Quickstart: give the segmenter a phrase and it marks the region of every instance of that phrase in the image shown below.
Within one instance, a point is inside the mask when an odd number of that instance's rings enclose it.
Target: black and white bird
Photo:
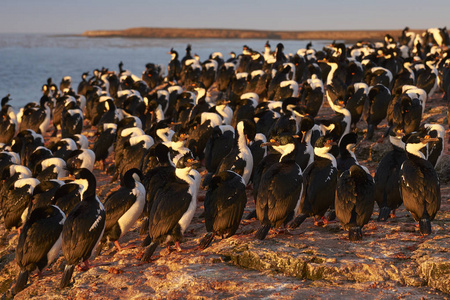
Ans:
[[[4,150],[0,152],[0,176],[2,175],[5,169],[10,169],[8,168],[12,165],[20,165],[20,158],[18,154],[14,152],[10,152],[6,150]],[[27,167],[27,173],[29,173],[31,177],[31,171]]]
[[[19,124],[19,131],[30,129],[39,134],[44,134],[47,130],[50,124],[51,118],[51,111],[50,106],[51,99],[47,96],[44,95],[40,101],[40,105],[31,105],[27,104],[24,108],[21,109],[17,116]]]
[[[214,127],[211,135],[206,145],[205,150],[205,164],[206,170],[210,173],[215,173],[220,164],[222,159],[229,153],[232,148],[234,144],[235,138],[235,131],[233,127],[229,125],[220,125]]]
[[[75,150],[67,157],[66,164],[67,169],[71,172],[74,172],[76,169],[85,168],[92,172],[94,167],[95,161],[95,154],[92,150],[83,148],[80,148],[82,149]]]
[[[339,143],[339,156],[336,160],[337,162],[337,170],[341,173],[349,169],[353,165],[358,163],[356,157],[354,153],[356,147],[357,141],[357,133],[351,132],[342,137]]]
[[[390,90],[382,84],[378,84],[370,87],[368,96],[369,100],[367,109],[366,107],[363,114],[363,119],[367,122],[368,126],[367,132],[366,139],[371,140],[377,127],[386,117],[389,103],[391,102],[392,96]]]
[[[426,156],[428,161],[435,167],[440,161],[443,155],[444,147],[445,130],[443,126],[439,124],[424,124],[423,126],[432,139],[437,137],[438,141],[432,141],[427,143]]]
[[[40,181],[44,181],[52,179],[56,179],[67,176],[68,174],[66,162],[62,159],[58,157],[53,157],[51,158],[44,159],[37,164],[34,169],[33,173],[34,177]]]
[[[27,216],[26,208],[27,208],[33,195],[33,191],[36,186],[41,182],[35,178],[22,178],[15,181],[6,191],[3,195],[2,207],[4,222],[5,227],[8,231],[14,227],[20,232],[19,228],[24,224]]]
[[[64,109],[66,104],[70,102],[74,102],[76,105],[76,98],[70,95],[65,95],[60,97],[56,98],[52,105],[52,122],[54,129],[52,136],[55,137],[57,136],[58,129],[61,129],[61,122],[63,113],[62,113]]]
[[[359,82],[348,86],[346,95],[345,100],[345,108],[350,112],[351,116],[351,122],[352,128],[356,128],[356,125],[359,121],[362,115],[365,106],[367,106],[368,96],[368,87],[366,83]]]
[[[57,142],[49,147],[55,157],[58,157],[64,160],[68,160],[66,159],[71,155],[72,151],[76,150],[78,149],[77,145],[73,139],[69,138],[63,138]]]
[[[324,97],[324,89],[322,80],[317,77],[317,75],[313,74],[312,78],[308,79],[303,83],[301,92],[300,99],[301,104],[305,105],[306,109],[306,113],[314,117],[316,117],[319,111],[322,106]]]
[[[20,155],[20,163],[26,166],[28,165],[28,159],[30,155],[36,148],[40,146],[44,146],[44,139],[42,135],[38,134],[31,129],[27,129],[19,132],[13,139],[11,142],[11,150],[16,153]]]
[[[27,160],[27,167],[35,173],[34,171],[36,166],[42,161],[49,158],[54,158],[53,154],[51,150],[43,146],[37,146],[29,156]]]
[[[18,131],[19,127],[18,128],[17,118],[15,113],[12,107],[8,103],[10,100],[10,96],[9,94],[3,98],[2,97],[1,103],[0,118],[1,116],[0,125],[0,132],[3,132],[0,136],[0,143],[6,144],[10,143],[13,138]]]
[[[219,68],[216,80],[217,85],[220,92],[224,92],[227,90],[230,83],[234,77],[235,72],[236,68],[236,64],[232,62],[226,62],[220,67]],[[233,58],[232,60],[238,60]]]
[[[109,194],[104,201],[104,205],[106,213],[105,230],[102,241],[103,242],[109,241],[114,243],[118,251],[122,250],[118,240],[126,233],[127,233],[141,215],[143,211],[145,203],[145,189],[141,182],[143,176],[140,170],[134,168],[127,171],[121,179],[121,185],[119,189]]]
[[[335,157],[330,152],[334,142],[329,138],[325,136],[320,136],[315,144],[314,151],[315,156],[314,161],[306,169],[303,174],[304,184],[304,189],[299,207],[299,214],[290,225],[291,228],[296,228],[309,216],[314,216],[316,225],[319,225],[328,220],[321,220],[329,208],[333,208],[335,195],[338,171]]]
[[[28,216],[20,234],[16,251],[16,261],[20,268],[20,272],[15,285],[12,291],[13,295],[17,294],[26,287],[30,273],[32,273],[37,267],[39,274],[51,263],[58,257],[62,244],[62,232],[65,216],[63,212],[57,207],[53,205],[43,205],[45,206],[34,208]],[[28,208],[31,209],[32,205]]]
[[[96,177],[88,170],[84,168],[76,171],[74,175],[76,180],[83,184],[82,201],[75,206],[68,215],[63,227],[62,238],[62,246],[63,254],[67,262],[60,284],[60,288],[64,288],[69,284],[72,277],[75,265],[84,262],[85,267],[89,268],[88,260],[94,252],[100,241],[103,235],[105,227],[105,210],[103,205],[99,200],[96,194]]]
[[[83,112],[75,101],[67,101],[64,103],[64,107],[62,111],[61,122],[61,126],[62,138],[70,137],[76,134],[81,134],[83,127]]]
[[[301,139],[296,139],[297,145],[299,150],[297,154],[296,161],[299,165],[303,171],[313,162],[314,158],[314,150],[312,144],[314,144],[317,139],[320,135],[320,130],[319,126],[315,125],[313,119],[308,115],[304,115],[300,123],[299,129],[299,133],[301,133]]]
[[[205,224],[207,233],[200,242],[200,248],[205,249],[213,241],[215,234],[223,238],[227,238],[235,234],[242,218],[247,199],[245,190],[246,186],[241,176],[232,171],[224,171],[214,176],[209,184],[204,202],[205,210]]]
[[[80,184],[75,181],[69,181],[71,182],[64,183],[58,187],[53,196],[51,200],[51,204],[58,206],[67,216],[70,212],[82,199],[82,193],[84,186]]]
[[[151,258],[158,245],[165,242],[168,243],[174,242],[177,250],[181,251],[179,243],[183,235],[190,223],[194,215],[197,204],[197,197],[200,178],[191,176],[190,173],[195,162],[192,158],[186,156],[178,161],[175,172],[176,176],[175,180],[167,183],[157,194],[151,209],[149,219],[149,236],[152,242],[147,247],[141,261],[148,262]]]
[[[2,172],[0,175],[0,211],[3,212],[5,203],[8,201],[12,201],[15,199],[8,199],[6,196],[9,190],[14,188],[14,185],[19,179],[30,178],[32,177],[32,172],[26,167],[16,163],[17,162],[12,162],[12,157],[8,156],[10,155],[6,155],[5,164],[2,168]]]
[[[253,119],[255,112],[256,107],[258,106],[259,98],[258,94],[252,92],[248,93],[245,93],[240,96],[239,100],[235,100],[235,107],[234,112],[231,123],[231,126],[235,127],[241,121],[245,119]]]
[[[374,206],[374,182],[372,176],[367,172],[360,165],[354,164],[340,175],[337,181],[336,191],[335,206],[336,217],[338,218],[344,228],[349,231],[349,240],[353,241],[362,240],[362,227],[370,221]]]
[[[147,168],[148,163],[141,167],[144,177],[142,182],[146,191],[146,200],[144,210],[144,220],[141,225],[140,234],[143,235],[148,231],[149,225],[148,217],[152,208],[157,193],[167,184],[176,180],[175,167],[170,157],[170,148],[163,143],[159,143],[150,149],[153,153],[156,162],[152,168]]]
[[[64,185],[64,182],[56,179],[53,179],[41,182],[34,188],[33,193],[32,202],[33,200],[33,209],[43,206],[50,205],[52,204],[52,200],[57,190],[63,185]]]
[[[344,69],[340,60],[335,57],[331,57],[330,59],[322,60],[318,62],[323,62],[327,64],[331,69],[327,75],[326,86],[326,95],[329,102],[334,103],[338,101],[344,101],[344,99],[347,88],[346,84],[343,79],[341,75],[343,73]],[[332,108],[334,107],[330,105]]]
[[[167,76],[168,81],[172,81],[177,82],[180,78],[181,68],[182,66],[180,61],[178,52],[171,48],[170,52],[167,53],[171,55],[171,59],[168,65],[168,78]]]
[[[82,79],[77,88],[77,94],[82,95],[86,95],[87,92],[90,86],[89,82],[86,79],[89,74],[89,72],[84,72],[81,77],[81,79]]]
[[[235,172],[242,176],[245,183],[248,184],[253,170],[253,157],[247,143],[248,140],[253,140],[256,134],[255,129],[254,123],[248,120],[243,120],[238,123],[236,127],[236,134],[235,141],[234,145],[226,156],[222,160],[217,168],[217,172],[221,172],[223,171],[230,170]]]
[[[128,141],[125,141],[121,150],[121,160],[116,162],[116,171],[113,180],[120,176],[124,175],[127,170],[134,168],[138,168],[142,159],[145,155],[150,147],[154,144],[154,140],[151,136],[143,134],[143,135],[136,136],[130,137]],[[118,151],[117,147],[115,151]]]
[[[124,117],[119,114],[119,111],[116,106],[112,98],[108,97],[103,101],[98,104],[99,106],[103,107],[104,111],[104,113],[100,116],[99,114],[99,118],[97,123],[92,123],[98,127],[102,127],[104,123],[114,123],[116,124]]]
[[[403,129],[405,134],[408,134],[418,130],[419,129],[422,117],[423,107],[419,98],[418,94],[414,92],[405,92],[398,97],[398,101],[391,101],[396,103],[394,103],[392,109],[392,119],[390,123],[391,126],[399,126]]]
[[[233,111],[229,106],[230,101],[223,99],[218,99],[215,106],[211,107],[210,111],[212,111],[217,113],[222,117],[224,126],[225,125],[230,125],[232,120],[233,115]]]
[[[333,138],[336,143],[346,134],[350,132],[351,128],[352,117],[350,111],[344,107],[344,100],[337,99],[334,103],[331,99],[327,93],[327,99],[330,106],[337,114],[329,120],[322,121],[323,125],[326,125],[326,131],[330,130],[329,134],[332,134]]]
[[[252,174],[250,180],[250,182],[252,182],[254,174],[258,165],[264,158],[267,154],[267,146],[262,145],[267,142],[267,139],[265,135],[261,133],[257,133],[255,136],[254,140],[249,142],[249,148],[252,154],[253,160],[253,167]]]
[[[271,228],[277,228],[288,223],[295,215],[298,210],[303,192],[303,177],[301,169],[295,161],[296,149],[296,145],[294,139],[291,134],[282,134],[269,142],[273,149],[281,154],[279,161],[271,165],[263,174],[259,183],[257,199],[255,199],[256,205],[256,215],[262,226],[256,233],[256,238],[262,240],[265,238]]]
[[[74,140],[79,150],[80,149],[88,149],[89,147],[89,142],[86,136],[82,134],[76,134],[70,137],[72,138],[70,139]]]
[[[379,67],[373,67],[365,73],[364,80],[367,84],[369,86],[374,86],[378,84],[381,84],[387,87],[387,88],[391,88],[393,83],[393,75],[391,71],[385,68],[381,67],[377,66]]]
[[[435,217],[440,208],[441,200],[440,185],[438,175],[430,162],[426,160],[425,156],[420,150],[426,146],[428,142],[438,141],[438,138],[432,138],[422,132],[412,133],[406,142],[407,159],[403,163],[400,170],[400,185],[402,198],[406,209],[410,212],[415,220],[419,222],[419,230],[422,235],[426,235],[431,234],[431,222]]]
[[[427,93],[425,90],[414,85],[404,85],[402,88],[402,93],[404,93],[408,94],[411,99],[416,98],[418,98],[420,106],[422,107],[422,114],[424,113],[426,104],[428,97]]]
[[[100,161],[101,165],[101,169],[104,170],[105,168],[105,162],[109,155],[113,152],[114,148],[114,143],[116,139],[117,125],[113,123],[104,123],[103,126],[103,130],[100,134],[95,142],[93,147],[93,151],[95,155],[95,162]]]
[[[374,177],[375,185],[375,200],[379,207],[379,212],[378,221],[385,221],[390,217],[395,217],[395,211],[403,202],[400,192],[400,169],[403,163],[406,159],[405,144],[403,140],[404,134],[401,128],[392,128],[389,132],[389,139],[393,149],[385,154],[379,163]]]
[[[64,93],[70,89],[71,89],[72,81],[72,80],[71,76],[66,76],[62,78],[60,83],[59,90]]]
[[[438,85],[438,71],[435,65],[435,59],[433,55],[429,55],[425,60],[425,67],[422,71],[418,72],[416,86],[422,89],[427,93],[428,99],[433,96],[437,89]]]

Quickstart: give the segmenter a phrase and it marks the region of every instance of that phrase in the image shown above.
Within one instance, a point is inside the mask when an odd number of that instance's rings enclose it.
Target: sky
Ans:
[[[135,27],[215,28],[265,30],[368,30],[403,29],[406,25],[413,29],[424,29],[434,27],[450,27],[450,0],[444,0],[325,0],[224,0],[220,1],[206,0],[72,0],[0,0],[0,33],[47,33],[80,34],[87,30],[125,29]]]

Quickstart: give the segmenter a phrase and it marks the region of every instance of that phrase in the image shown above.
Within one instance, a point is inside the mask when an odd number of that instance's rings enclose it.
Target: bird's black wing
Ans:
[[[353,212],[356,208],[356,196],[357,198],[355,182],[349,177],[349,171],[344,171],[338,179],[337,183],[335,203],[335,209],[337,218],[345,225],[349,224],[352,218]]]
[[[404,202],[405,208],[410,211],[416,221],[421,218],[422,214],[425,208],[425,203],[422,195],[426,195],[426,187],[424,184],[424,174],[420,171],[418,171],[414,164],[410,160],[406,160],[402,165],[400,171],[401,194]]]
[[[34,209],[29,218],[24,225],[18,241],[16,256],[18,264],[24,266],[40,261],[48,253],[60,236],[63,226],[62,217],[59,213],[55,215],[56,208],[49,206]]]
[[[356,211],[357,217],[356,221],[357,225],[362,226],[369,222],[373,212],[374,204],[374,196],[375,186],[372,178],[370,174],[366,174],[366,181],[363,185],[358,187],[364,192],[358,192],[358,203],[356,206]]]
[[[267,170],[264,174],[259,187],[258,197],[260,198],[257,209],[263,209],[262,203],[263,204],[268,206],[268,212],[267,217],[273,222],[283,221],[289,212],[293,211],[299,199],[302,188],[303,180],[300,169],[297,164],[295,164],[296,168],[285,169],[285,164],[275,164]]]
[[[93,206],[84,199],[76,205],[68,215],[63,228],[63,240],[62,249],[68,265],[73,265],[84,261],[90,257],[95,246],[100,237],[103,232],[105,224],[105,211],[97,207]]]
[[[205,224],[208,232],[218,232],[218,231],[230,228],[235,228],[234,231],[236,230],[242,217],[243,212],[247,201],[245,190],[245,185],[242,180],[242,176],[235,176],[235,177],[219,185],[214,189],[210,188],[206,194],[204,203],[205,209]]]
[[[105,229],[107,231],[113,227],[118,221],[122,216],[126,212],[127,212],[136,201],[136,197],[129,189],[120,187],[119,190],[113,192],[106,197],[104,204],[106,214]]]
[[[192,197],[188,192],[189,186],[186,184],[171,184],[158,192],[150,212],[149,220],[150,226],[149,231],[150,237],[154,240],[165,235],[170,233],[175,227],[188,208]]]

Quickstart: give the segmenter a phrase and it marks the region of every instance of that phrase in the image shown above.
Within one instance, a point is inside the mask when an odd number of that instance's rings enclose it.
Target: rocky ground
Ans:
[[[139,262],[143,249],[139,247],[143,237],[138,235],[140,220],[120,242],[125,246],[138,246],[118,252],[112,247],[103,250],[102,254],[92,261],[92,268],[85,272],[74,271],[74,284],[62,290],[58,288],[65,262],[62,256],[40,278],[34,277],[28,287],[17,295],[15,299],[161,299],[257,298],[276,299],[354,299],[450,299],[450,158],[446,142],[444,157],[437,168],[441,179],[442,206],[433,223],[433,233],[427,237],[422,237],[409,213],[402,206],[397,212],[397,218],[381,223],[375,222],[379,211],[376,206],[371,222],[363,229],[363,241],[353,243],[348,240],[348,233],[341,229],[339,223],[315,227],[313,220],[307,219],[298,229],[282,234],[270,233],[264,241],[255,240],[253,236],[260,223],[255,219],[242,223],[236,235],[226,240],[216,239],[209,248],[202,251],[197,248],[198,243],[205,232],[204,224],[199,217],[203,210],[203,202],[199,201],[196,214],[182,244],[183,252],[170,252],[165,248],[157,249],[154,262],[146,264]],[[8,235],[8,244],[0,249],[0,292],[5,293],[13,284],[19,270],[14,260],[18,236],[14,231]],[[373,173],[384,152],[390,149],[389,141],[380,142],[363,141],[358,147],[357,156]],[[424,122],[436,122],[445,126],[448,140],[447,105],[442,99],[442,94],[438,94],[428,101],[424,117]],[[100,170],[94,170],[99,182],[98,193],[101,200],[118,184],[109,182],[111,177]],[[246,214],[255,206],[249,188]],[[374,140],[380,137],[387,127],[383,122]],[[320,114],[330,114],[330,108],[325,105]],[[0,224],[0,234],[4,233],[4,226]],[[359,122],[360,129],[365,128],[365,123]]]

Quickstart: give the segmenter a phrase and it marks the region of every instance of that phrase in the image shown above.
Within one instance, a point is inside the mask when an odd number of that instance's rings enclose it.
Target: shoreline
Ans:
[[[379,40],[383,40],[385,35],[389,34],[397,39],[403,31],[399,29],[387,30],[349,30],[329,31],[325,30],[317,31],[280,31],[258,30],[222,29],[206,29],[184,28],[159,28],[139,27],[120,30],[91,30],[83,32],[80,36],[91,37],[113,37],[136,38],[165,38],[169,39],[182,38],[209,39],[215,38],[218,39],[267,39],[272,40],[276,39],[281,40],[341,40],[350,41],[367,40],[372,41]],[[415,29],[411,31],[418,33],[422,33],[426,30]]]

